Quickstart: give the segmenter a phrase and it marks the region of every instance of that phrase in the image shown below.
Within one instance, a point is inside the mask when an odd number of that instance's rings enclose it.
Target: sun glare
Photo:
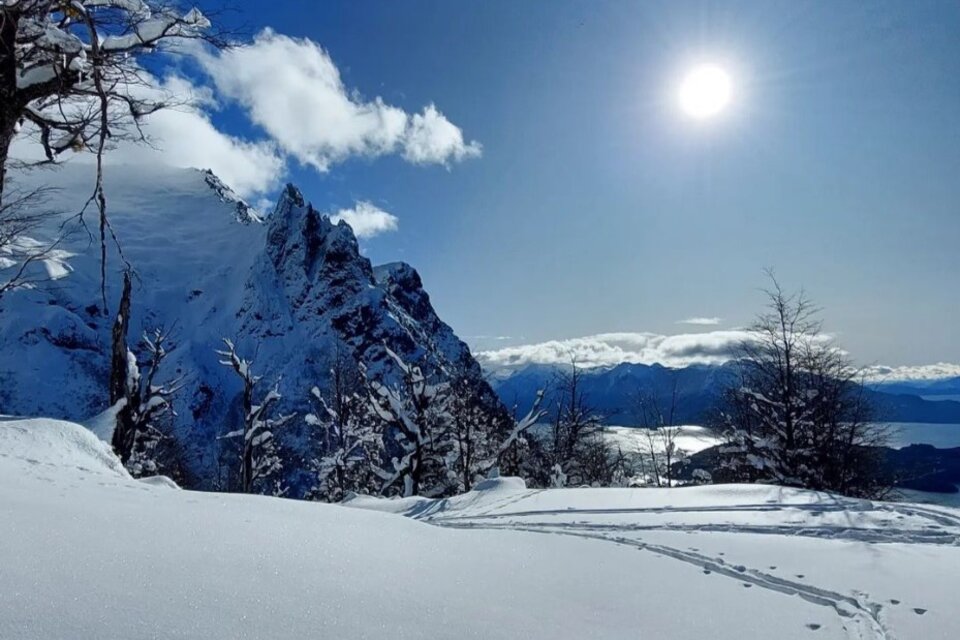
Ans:
[[[680,107],[689,116],[698,119],[705,119],[717,115],[729,104],[731,96],[731,80],[729,74],[722,68],[714,64],[703,64],[690,70],[681,83],[678,95]]]

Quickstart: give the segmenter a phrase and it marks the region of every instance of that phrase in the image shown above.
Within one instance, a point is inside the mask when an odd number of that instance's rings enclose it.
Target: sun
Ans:
[[[681,82],[678,94],[679,104],[682,110],[689,116],[696,119],[707,119],[721,113],[731,100],[731,79],[728,73],[720,66],[713,64],[702,64],[690,70]]]

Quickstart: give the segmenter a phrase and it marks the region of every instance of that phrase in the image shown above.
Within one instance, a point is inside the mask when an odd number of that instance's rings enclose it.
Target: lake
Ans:
[[[899,423],[890,423],[891,431],[891,447],[900,448],[913,444],[928,444],[938,448],[949,448],[960,447],[960,424]]]

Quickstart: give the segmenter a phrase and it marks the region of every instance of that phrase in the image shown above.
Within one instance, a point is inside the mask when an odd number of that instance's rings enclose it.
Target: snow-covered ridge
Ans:
[[[190,471],[200,486],[209,486],[217,465],[218,437],[231,429],[240,386],[214,353],[230,337],[267,384],[279,379],[282,398],[278,411],[303,413],[309,404],[309,389],[324,382],[335,341],[346,343],[351,355],[375,376],[396,376],[387,348],[409,361],[417,360],[428,370],[464,376],[475,383],[493,411],[503,410],[466,346],[435,314],[417,271],[406,265],[386,270],[403,278],[378,278],[347,223],[336,224],[312,206],[293,184],[284,189],[272,214],[263,220],[213,173],[194,170],[150,167],[148,180],[142,167],[110,167],[105,177],[110,222],[135,273],[132,298],[131,341],[161,325],[171,329],[174,346],[165,362],[167,377],[185,375],[185,385],[174,401],[178,419],[177,430],[186,447]],[[107,313],[99,296],[99,246],[86,229],[78,227],[62,243],[64,273],[34,289],[7,294],[0,309],[0,337],[6,346],[0,353],[0,412],[23,415],[46,415],[81,421],[106,409],[111,324],[119,299],[123,261],[112,244],[108,253]],[[60,223],[80,209],[91,185],[91,167],[72,163],[56,171],[17,176],[23,185],[40,184],[57,187],[49,206],[63,214],[51,220],[44,241],[56,236]],[[293,452],[304,446],[306,425],[297,423],[283,434]]]

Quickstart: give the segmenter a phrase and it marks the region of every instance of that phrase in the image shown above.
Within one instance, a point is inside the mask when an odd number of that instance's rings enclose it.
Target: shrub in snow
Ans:
[[[693,470],[691,475],[692,479],[695,484],[708,484],[712,482],[712,475],[707,471],[703,469],[698,468]]]
[[[550,486],[556,488],[561,488],[566,486],[567,482],[567,476],[563,471],[562,466],[558,463],[554,465],[554,466],[551,472],[550,479]]]

